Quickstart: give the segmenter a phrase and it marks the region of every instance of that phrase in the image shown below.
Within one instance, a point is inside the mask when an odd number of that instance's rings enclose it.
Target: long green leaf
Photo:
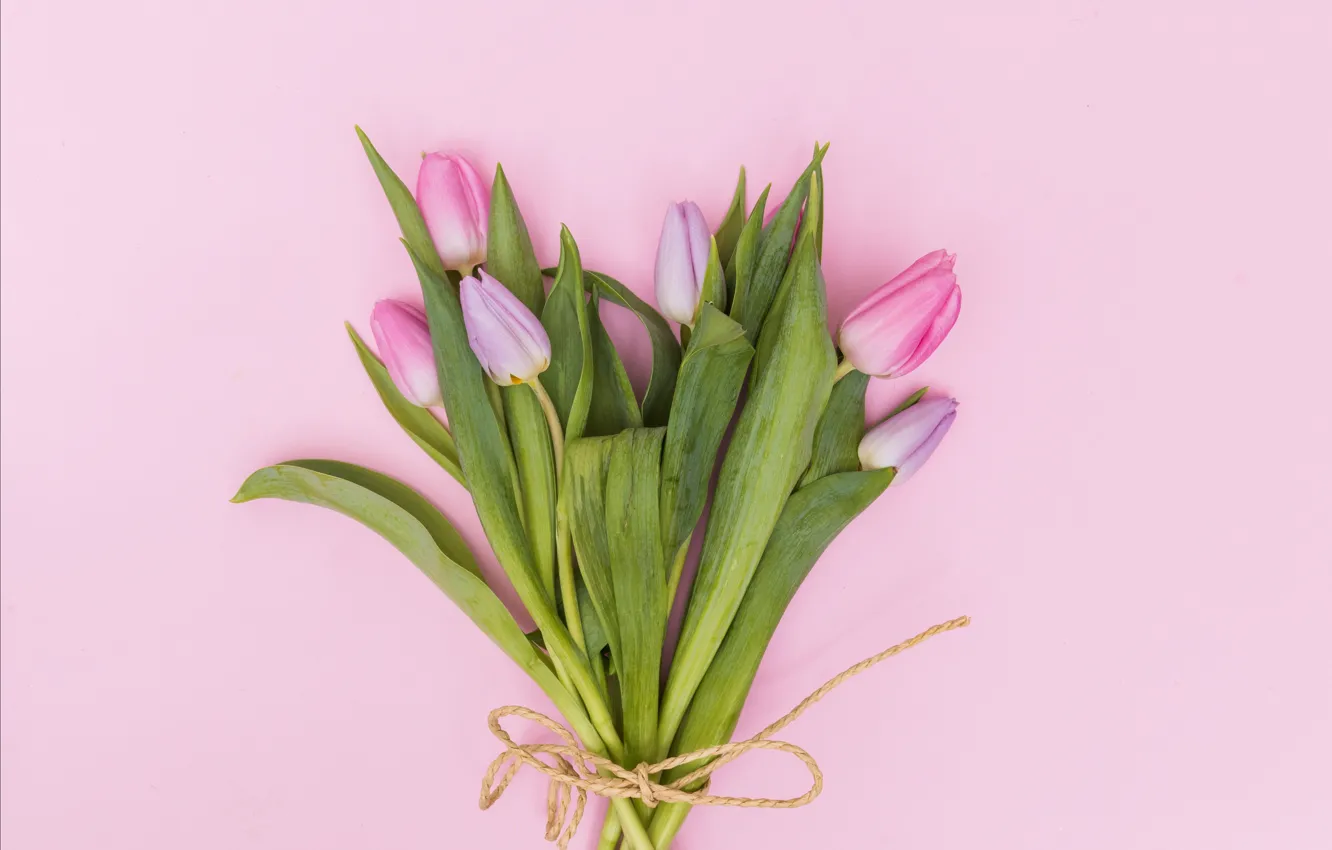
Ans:
[[[728,209],[716,232],[715,236],[721,262],[723,266],[728,264],[737,244],[741,230],[745,222],[746,186],[746,173],[742,165],[734,193]]]
[[[600,272],[586,271],[588,283],[598,287],[605,298],[633,312],[641,321],[648,333],[653,354],[651,376],[641,405],[643,422],[650,427],[666,425],[681,359],[681,348],[670,325],[658,312],[620,282]]]
[[[735,320],[742,315],[747,290],[750,286],[762,236],[762,227],[767,201],[772,185],[768,184],[761,192],[742,228],[733,254],[726,267],[729,294],[729,315]]]
[[[541,315],[545,299],[545,291],[540,267],[535,254],[529,233],[503,169],[497,164],[492,190],[488,232],[486,271],[508,287],[535,315]]]
[[[601,321],[599,310],[600,289],[592,286],[587,307],[587,316],[592,345],[594,366],[593,391],[585,434],[589,436],[612,435],[628,428],[642,427],[642,415],[626,370],[613,342]]]
[[[682,363],[663,448],[660,503],[665,554],[671,559],[690,536],[702,513],[719,446],[734,412],[746,370],[754,352],[744,336],[743,328],[709,304],[704,305],[687,353]]]
[[[657,501],[662,442],[665,429],[630,429],[612,438],[607,458],[605,514],[619,632],[619,653],[615,659],[620,681],[626,768],[653,759],[656,748],[660,667],[667,611],[664,599],[667,575],[661,547],[661,533]]]
[[[468,344],[458,294],[446,281],[433,273],[415,254],[409,251],[421,280],[444,400],[475,506],[491,547],[554,657],[562,661],[584,699],[597,688],[565,624],[556,615],[553,599],[548,595],[535,568],[522,523],[503,434],[485,391],[486,377]],[[619,751],[619,741],[606,740],[606,746]],[[610,731],[598,723],[603,739]]]
[[[818,257],[822,259],[823,245],[825,197],[823,189],[821,188],[816,200],[813,200],[812,206],[816,215],[815,240],[815,246]],[[821,187],[825,186],[822,167],[822,160],[819,156],[820,146],[815,142],[814,156],[818,163],[815,168],[814,175],[815,182]]]
[[[727,306],[728,293],[723,269],[716,240],[710,240],[709,258],[707,262],[704,279],[700,293],[699,305],[695,315],[696,319],[704,304],[710,304],[720,312],[725,313]]]
[[[551,341],[551,364],[540,378],[554,404],[564,426],[566,440],[574,440],[584,432],[593,392],[594,368],[591,336],[587,313],[582,266],[577,246],[567,228],[562,226],[560,235],[561,247],[560,260],[554,283],[540,318]]]
[[[355,129],[399,224],[404,241],[432,272],[442,277],[445,272],[429,232],[411,191],[389,166],[358,125]]]
[[[379,473],[350,464],[325,460],[300,460],[260,469],[246,480],[232,501],[245,502],[268,497],[322,506],[349,516],[381,535],[417,566],[498,646],[543,689],[586,742],[599,740],[576,699],[567,691],[494,592],[486,584],[457,532],[429,502],[405,485]]]
[[[833,474],[795,492],[784,507],[734,620],[697,691],[670,751],[680,753],[723,743],[730,739],[762,658],[784,612],[810,570],[835,537],[883,492],[893,479],[894,469]],[[688,805],[671,803],[659,807],[651,825],[651,835],[657,848],[666,848],[690,809]],[[663,781],[672,782],[701,765],[700,761],[670,770]]]
[[[748,338],[755,339],[775,298],[791,256],[792,241],[801,210],[809,193],[811,177],[827,150],[825,146],[801,175],[790,193],[779,207],[772,220],[764,227],[751,278],[745,288],[739,314],[731,313],[745,328]]]
[[[815,427],[829,396],[836,359],[826,325],[826,299],[811,234],[801,239],[770,318],[764,324],[756,352],[752,392],[739,417],[730,448],[723,463],[700,562],[662,705],[659,743],[664,750],[674,736],[678,724],[733,617],[789,493],[808,464]]]
[[[346,328],[364,368],[383,403],[395,420],[412,439],[433,459],[461,484],[467,487],[458,459],[457,450],[450,432],[430,411],[412,404],[398,390],[382,361],[373,352],[348,322]]]
[[[612,437],[574,439],[567,445],[560,496],[568,520],[579,569],[613,655],[619,650],[619,629],[608,536],[605,520],[605,493],[606,461]]]

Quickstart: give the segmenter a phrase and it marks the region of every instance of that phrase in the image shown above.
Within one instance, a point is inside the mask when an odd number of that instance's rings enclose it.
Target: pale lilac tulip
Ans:
[[[863,469],[897,468],[892,484],[903,484],[922,466],[937,447],[955,420],[958,403],[955,399],[942,397],[923,400],[886,420],[867,432],[859,444],[858,454]]]
[[[960,313],[961,293],[953,268],[956,256],[939,249],[924,256],[903,272],[877,289],[845,319],[840,329],[839,344],[846,359],[859,371],[878,377],[897,377],[914,370],[930,356],[951,330]]]
[[[684,325],[692,326],[701,295],[711,246],[711,233],[700,209],[692,201],[671,204],[668,208],[661,231],[655,269],[655,291],[659,308],[664,315]]]
[[[484,262],[486,258],[490,200],[488,189],[470,163],[461,156],[432,152],[423,159],[418,175],[416,199],[435,247],[445,268],[469,274],[475,266]]]
[[[421,407],[442,406],[442,396],[426,316],[421,309],[405,302],[393,300],[381,300],[374,305],[371,318],[371,328],[381,358],[399,392],[410,402]]]
[[[463,278],[461,285],[461,306],[470,347],[491,379],[502,386],[534,381],[549,365],[551,353],[549,337],[537,317],[498,280],[481,269],[479,279],[469,276]]]

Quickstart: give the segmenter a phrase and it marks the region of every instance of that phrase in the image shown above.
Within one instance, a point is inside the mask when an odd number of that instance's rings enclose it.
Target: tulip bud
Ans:
[[[878,377],[896,377],[906,374],[921,365],[945,338],[955,323],[960,310],[961,292],[952,269],[957,256],[940,249],[923,257],[906,270],[877,289],[846,318],[839,332],[839,346],[847,360],[859,371]]]
[[[463,278],[461,285],[461,304],[469,345],[485,370],[498,385],[511,385],[531,382],[549,366],[551,354],[549,337],[537,317],[497,279],[481,269],[479,279],[469,276]]]
[[[692,201],[671,204],[666,213],[660,237],[655,270],[655,289],[657,302],[662,313],[681,324],[692,326],[698,306],[707,266],[711,241],[711,233],[700,209]]]
[[[489,218],[489,191],[474,168],[461,156],[431,152],[422,161],[418,175],[416,199],[435,247],[445,268],[454,269],[465,275],[486,259],[487,237]]]
[[[381,359],[400,393],[410,402],[421,407],[442,406],[442,397],[426,315],[422,310],[410,304],[394,300],[381,300],[374,305],[371,318],[371,327]]]
[[[858,453],[862,467],[868,469],[897,468],[892,484],[903,484],[922,466],[937,447],[953,423],[956,416],[957,400],[950,398],[936,398],[924,400],[889,418],[866,433],[859,444]]]

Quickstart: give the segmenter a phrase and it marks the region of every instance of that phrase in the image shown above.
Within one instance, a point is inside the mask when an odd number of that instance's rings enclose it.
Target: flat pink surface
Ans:
[[[540,844],[542,784],[525,776],[495,811],[476,810],[477,780],[497,746],[484,729],[487,709],[509,702],[545,706],[537,690],[388,544],[344,518],[300,505],[226,501],[253,467],[301,455],[362,462],[416,484],[445,508],[479,550],[485,545],[467,497],[395,428],[361,373],[340,322],[364,323],[373,299],[417,290],[386,205],[351,130],[359,121],[398,169],[413,174],[419,150],[457,146],[488,169],[503,159],[544,260],[554,260],[558,223],[570,225],[589,264],[648,292],[659,221],[669,199],[695,198],[715,224],[740,163],[783,193],[817,139],[829,140],[826,266],[833,319],[922,252],[954,249],[967,301],[954,335],[919,374],[873,388],[878,409],[925,381],[962,398],[961,419],[934,460],[909,486],[887,494],[835,543],[803,589],[769,651],[741,727],[753,732],[840,668],[939,620],[968,612],[976,621],[844,687],[787,731],[826,768],[824,797],[797,812],[700,810],[681,836],[681,848],[1324,848],[1332,845],[1332,624],[1332,405],[1329,401],[1332,15],[1323,2],[1094,2],[814,3],[553,3],[6,0],[3,10],[3,841],[4,850],[531,848]],[[773,754],[748,757],[716,780],[724,792],[776,795],[803,791],[801,768]],[[641,385],[647,348],[630,318],[610,318]]]

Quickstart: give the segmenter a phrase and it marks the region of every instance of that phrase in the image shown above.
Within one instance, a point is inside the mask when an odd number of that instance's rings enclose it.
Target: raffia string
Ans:
[[[824,683],[781,718],[747,740],[694,750],[653,764],[641,764],[631,770],[579,747],[571,730],[547,716],[522,706],[506,706],[492,710],[487,721],[491,732],[506,747],[489,766],[481,783],[480,809],[489,809],[501,796],[523,764],[548,776],[546,840],[556,842],[560,850],[566,850],[582,819],[588,793],[608,798],[637,798],[650,808],[662,802],[701,805],[770,808],[796,808],[810,803],[822,792],[823,774],[814,758],[803,747],[770,739],[839,685],[885,660],[914,647],[936,635],[968,626],[971,618],[964,616],[933,626],[907,640],[859,662]],[[762,749],[791,753],[807,767],[813,781],[809,790],[799,797],[784,799],[708,795],[707,781],[696,791],[683,790],[747,752]],[[538,723],[566,742],[562,744],[517,744],[502,727],[499,721],[509,715]],[[668,785],[659,784],[651,778],[661,772],[701,759],[713,760]],[[551,763],[539,758],[543,753],[555,757]]]

